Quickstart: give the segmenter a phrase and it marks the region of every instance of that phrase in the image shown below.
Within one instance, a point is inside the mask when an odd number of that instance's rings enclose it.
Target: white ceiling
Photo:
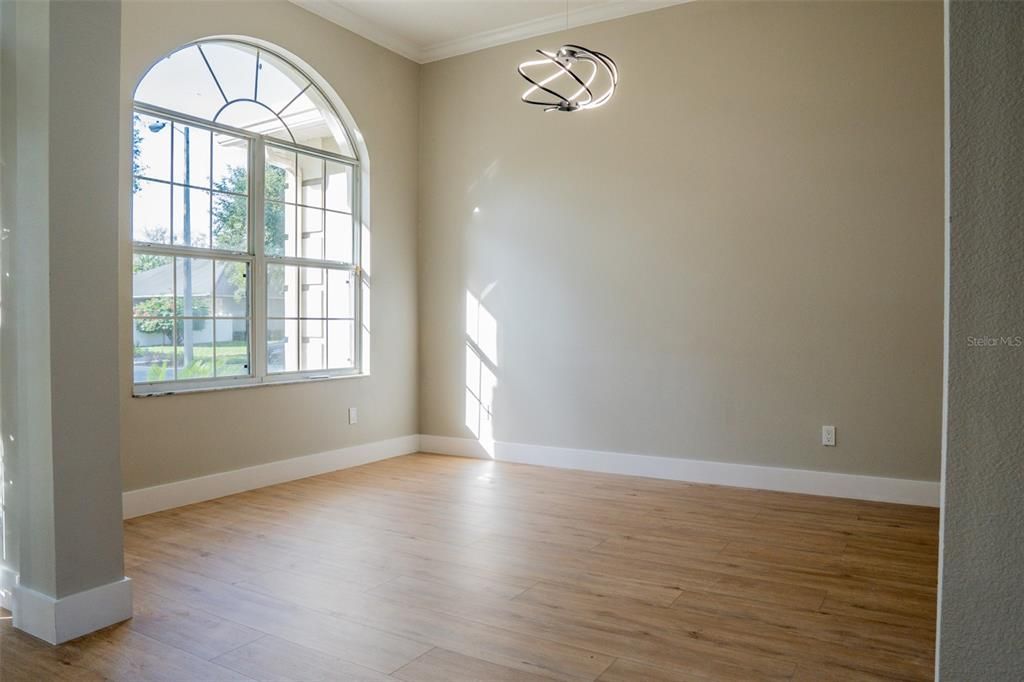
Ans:
[[[567,0],[291,0],[296,4],[420,64],[565,29],[567,20]],[[579,26],[678,4],[688,0],[568,0],[568,26]]]

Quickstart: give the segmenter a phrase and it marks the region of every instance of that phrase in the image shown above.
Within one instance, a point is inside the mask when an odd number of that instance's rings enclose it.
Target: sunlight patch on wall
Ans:
[[[491,457],[494,457],[493,402],[497,381],[497,321],[471,292],[466,291],[466,340],[465,357],[466,361],[465,376],[465,424]]]

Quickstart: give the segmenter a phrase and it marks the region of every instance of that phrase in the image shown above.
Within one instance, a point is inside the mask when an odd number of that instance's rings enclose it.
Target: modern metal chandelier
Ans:
[[[566,44],[553,52],[540,49],[535,50],[543,58],[522,62],[517,71],[530,85],[521,98],[524,103],[544,107],[545,111],[573,112],[597,108],[608,102],[617,87],[618,71],[615,62],[605,54],[575,44]],[[566,15],[565,26],[568,30],[568,0],[566,0]]]

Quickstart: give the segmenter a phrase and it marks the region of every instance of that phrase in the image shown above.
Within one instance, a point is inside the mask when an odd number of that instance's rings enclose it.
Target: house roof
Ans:
[[[145,271],[135,273],[133,277],[133,298],[148,298],[171,295],[174,284],[172,265],[170,263]],[[213,283],[213,273],[214,261],[210,259],[192,259],[192,268],[193,296],[209,296]],[[222,268],[217,279],[216,288],[217,297],[235,296],[236,286],[231,280],[229,268]],[[177,267],[179,282],[184,280],[184,262],[179,259]]]

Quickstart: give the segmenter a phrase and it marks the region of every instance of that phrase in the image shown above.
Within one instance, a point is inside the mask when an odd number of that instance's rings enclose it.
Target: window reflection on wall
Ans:
[[[466,291],[466,315],[465,384],[466,388],[465,405],[465,425],[493,458],[494,455],[493,403],[497,380],[497,323],[494,317],[471,292]]]

